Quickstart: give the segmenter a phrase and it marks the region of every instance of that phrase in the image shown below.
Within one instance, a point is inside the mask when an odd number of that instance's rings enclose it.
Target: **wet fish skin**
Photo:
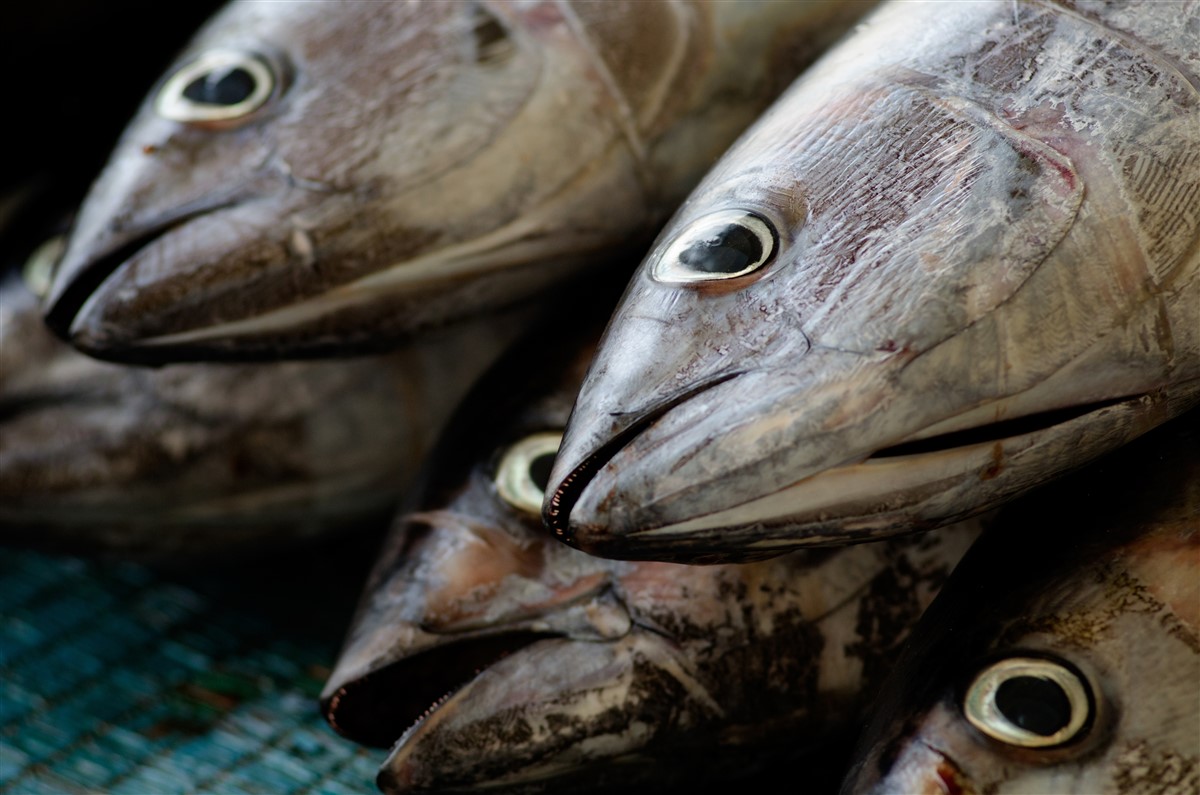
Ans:
[[[543,293],[604,252],[646,237],[731,141],[820,49],[833,40],[870,4],[846,2],[584,2],[483,0],[451,3],[233,3],[201,32],[179,63],[221,46],[256,53],[278,75],[275,96],[243,121],[219,129],[173,122],[156,114],[153,95],[136,116],[89,196],[47,305],[48,318],[60,335],[97,357],[145,362],[310,354],[385,347],[414,332]]]
[[[1200,65],[1193,45],[1199,24],[1195,3],[892,3],[881,9],[801,78],[723,158],[680,209],[634,278],[583,386],[553,474],[546,521],[569,542],[603,556],[681,560],[704,554],[744,555],[873,538],[937,525],[994,505],[1130,440],[1200,401],[1200,227],[1188,208],[1200,182]],[[774,222],[780,240],[773,262],[739,279],[688,284],[657,282],[651,272],[687,227],[718,208],[751,210]]]
[[[331,362],[295,362],[252,365],[183,365],[153,370],[118,366],[90,359],[57,340],[43,325],[37,300],[12,273],[0,288],[0,538],[7,542],[68,551],[167,561],[258,550],[363,523],[384,522],[459,398],[526,321],[493,316],[482,330],[475,323],[390,355]]]
[[[685,566],[614,561],[592,557],[554,541],[540,527],[535,504],[525,513],[500,500],[494,480],[504,452],[525,435],[561,429],[595,341],[584,346],[558,326],[503,364],[507,412],[497,412],[497,392],[478,392],[490,412],[468,404],[462,417],[475,417],[472,427],[459,427],[415,512],[399,519],[369,583],[349,638],[322,697],[332,726],[353,739],[392,748],[378,779],[384,792],[579,791],[745,775],[767,759],[786,759],[850,726],[868,691],[880,680],[906,631],[978,531],[969,524],[918,539],[796,554],[747,565]]]
[[[1200,418],[1193,412],[1058,486],[1050,487],[1001,516],[959,566],[914,631],[909,646],[890,677],[842,792],[874,795],[959,792],[968,795],[1040,792],[1166,795],[1195,791],[1200,784],[1200,521]],[[1089,682],[1095,703],[1091,723],[1080,735],[1054,748],[1022,748],[989,738],[968,723],[963,704],[964,685],[989,662],[1034,652],[1073,665]]]

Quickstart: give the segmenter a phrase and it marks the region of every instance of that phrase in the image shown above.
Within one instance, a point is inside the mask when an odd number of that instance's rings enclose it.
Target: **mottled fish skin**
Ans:
[[[595,342],[584,346],[555,328],[563,358],[540,343],[504,365],[508,414],[474,411],[474,429],[456,434],[417,511],[399,519],[364,596],[357,619],[322,700],[332,726],[360,742],[393,747],[378,776],[384,792],[577,791],[744,776],[766,760],[788,758],[847,729],[862,710],[864,697],[881,681],[900,642],[978,530],[969,523],[918,538],[832,550],[805,551],[754,564],[701,566],[613,561],[590,556],[556,542],[539,526],[539,490],[523,512],[500,497],[494,480],[508,450],[530,434],[561,430]]]
[[[1000,503],[1133,438],[1200,401],[1200,90],[1200,7],[1194,2],[1115,3],[1004,2],[888,4],[809,71],[725,156],[681,208],[631,282],[584,385],[551,480],[546,520],[564,539],[598,555],[683,561],[710,553],[753,556],[809,544],[837,544],[939,525]],[[775,225],[778,252],[759,270],[729,279],[671,283],[663,279],[685,266],[686,227],[715,210],[751,210]]]
[[[0,288],[0,540],[48,548],[160,559],[250,550],[345,528],[357,522],[384,522],[430,448],[439,428],[476,378],[520,331],[525,318],[491,317],[485,327],[475,322],[390,355],[333,362],[300,362],[253,365],[182,365],[153,370],[117,366],[89,359],[58,340],[43,325],[36,299],[12,273]]]
[[[1184,795],[1200,789],[1200,417],[1195,411],[1115,455],[1002,514],[961,564],[914,631],[908,648],[891,674],[844,790],[845,795],[1008,795],[1051,792],[1066,795]],[[1092,693],[1091,722],[1078,735],[1050,748],[1023,748],[990,737],[967,721],[963,692],[979,671],[1002,660],[1032,655],[1069,663],[1084,677]]]
[[[219,49],[253,53],[278,76],[274,95],[259,110],[222,125],[181,123],[158,115],[153,94],[133,121],[86,202],[47,304],[48,319],[62,337],[95,356],[144,362],[307,355],[388,346],[416,331],[540,294],[614,249],[647,239],[725,148],[816,55],[872,4],[831,0],[803,3],[775,2],[491,0],[417,3],[352,1],[335,4],[303,2],[234,2],[200,33],[179,64]]]

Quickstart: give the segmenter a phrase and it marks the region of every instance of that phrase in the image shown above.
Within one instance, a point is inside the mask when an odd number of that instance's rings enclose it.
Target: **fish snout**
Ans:
[[[548,491],[543,510],[544,523],[564,542],[594,554],[616,557],[608,543],[645,526],[624,496],[639,478],[654,478],[660,473],[644,470],[638,458],[622,455],[624,451],[665,416],[678,409],[703,412],[703,402],[696,399],[742,375],[736,371],[713,375],[693,387],[665,397],[645,409],[618,413],[598,411],[595,407],[577,405],[576,416],[601,417],[605,419],[590,426],[573,422],[560,447],[548,482],[559,485],[552,491]]]
[[[907,746],[887,773],[868,790],[853,788],[842,790],[847,795],[866,791],[870,795],[975,795],[978,791],[959,765],[947,754],[920,739]]]

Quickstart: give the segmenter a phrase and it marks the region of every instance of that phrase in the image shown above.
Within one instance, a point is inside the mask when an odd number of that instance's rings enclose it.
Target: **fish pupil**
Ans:
[[[550,475],[556,455],[553,451],[538,456],[531,461],[529,465],[529,476],[531,481],[540,491],[544,492],[548,485]]]
[[[763,246],[757,235],[745,227],[737,224],[729,224],[709,234],[693,243],[679,255],[680,261],[694,271],[709,273],[737,273],[746,269],[760,260],[763,254]]]
[[[234,67],[223,70],[215,70],[197,78],[187,85],[183,91],[183,96],[193,102],[210,105],[232,106],[244,101],[253,94],[256,86],[255,78],[246,70],[239,67]]]
[[[1032,676],[1017,676],[1003,682],[996,691],[995,703],[1000,712],[1016,726],[1044,737],[1052,736],[1069,724],[1071,717],[1071,705],[1067,696],[1059,685],[1050,680]]]

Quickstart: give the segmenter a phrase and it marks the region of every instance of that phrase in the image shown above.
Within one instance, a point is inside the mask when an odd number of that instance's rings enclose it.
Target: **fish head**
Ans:
[[[1139,462],[1175,489],[1161,489],[1139,477],[1103,478],[1085,487],[1049,495],[1000,518],[954,574],[911,638],[911,645],[893,670],[842,793],[961,795],[1039,792],[1188,791],[1200,783],[1200,751],[1196,744],[1196,705],[1200,695],[1200,592],[1195,573],[1200,562],[1200,468],[1176,457],[1185,478],[1165,473],[1153,457]],[[1089,497],[1102,509],[1052,513],[1062,497],[1073,505]],[[1082,521],[1073,526],[1058,519],[1073,513]]]
[[[328,348],[377,348],[396,337],[439,323],[459,305],[501,305],[499,282],[482,278],[464,295],[463,281],[484,261],[494,268],[536,257],[545,245],[566,255],[593,245],[562,195],[563,214],[550,221],[510,225],[562,187],[541,173],[564,165],[564,151],[531,162],[541,138],[517,122],[532,102],[545,70],[572,68],[546,60],[534,34],[494,3],[233,3],[202,31],[144,103],[85,202],[46,303],[48,320],[60,335],[85,351],[106,358],[145,362],[279,355],[278,351],[319,352]],[[560,271],[531,275],[517,268],[520,283],[558,278]]]
[[[1181,376],[1174,350],[1132,344],[1155,322],[1157,286],[1131,275],[1120,289],[1107,283],[1113,273],[1076,263],[1073,243],[1085,190],[1077,142],[1047,144],[1037,132],[931,87],[928,76],[885,68],[846,78],[843,66],[888,43],[854,37],[802,78],[719,162],[670,222],[628,286],[581,390],[552,478],[543,515],[559,537],[597,555],[684,561],[759,557],[808,544],[845,543],[944,524],[991,507],[1036,483],[1137,435],[1197,401],[1196,362]],[[1099,296],[1082,331],[1061,300],[1064,280],[1078,279],[1078,295]],[[1192,277],[1174,319],[1186,320],[1200,282]],[[1162,392],[1174,373],[1184,384],[1173,393]]]
[[[626,630],[610,637],[542,637],[479,670],[461,688],[444,696],[398,739],[381,768],[377,783],[387,793],[427,792],[612,791],[615,787],[740,779],[764,764],[813,753],[849,728],[896,645],[974,533],[968,528],[922,550],[881,545],[806,551],[744,565],[684,566],[669,563],[608,561],[611,595],[627,614]],[[900,559],[912,564],[904,583],[898,585],[891,566]],[[879,631],[863,631],[864,621]]]

